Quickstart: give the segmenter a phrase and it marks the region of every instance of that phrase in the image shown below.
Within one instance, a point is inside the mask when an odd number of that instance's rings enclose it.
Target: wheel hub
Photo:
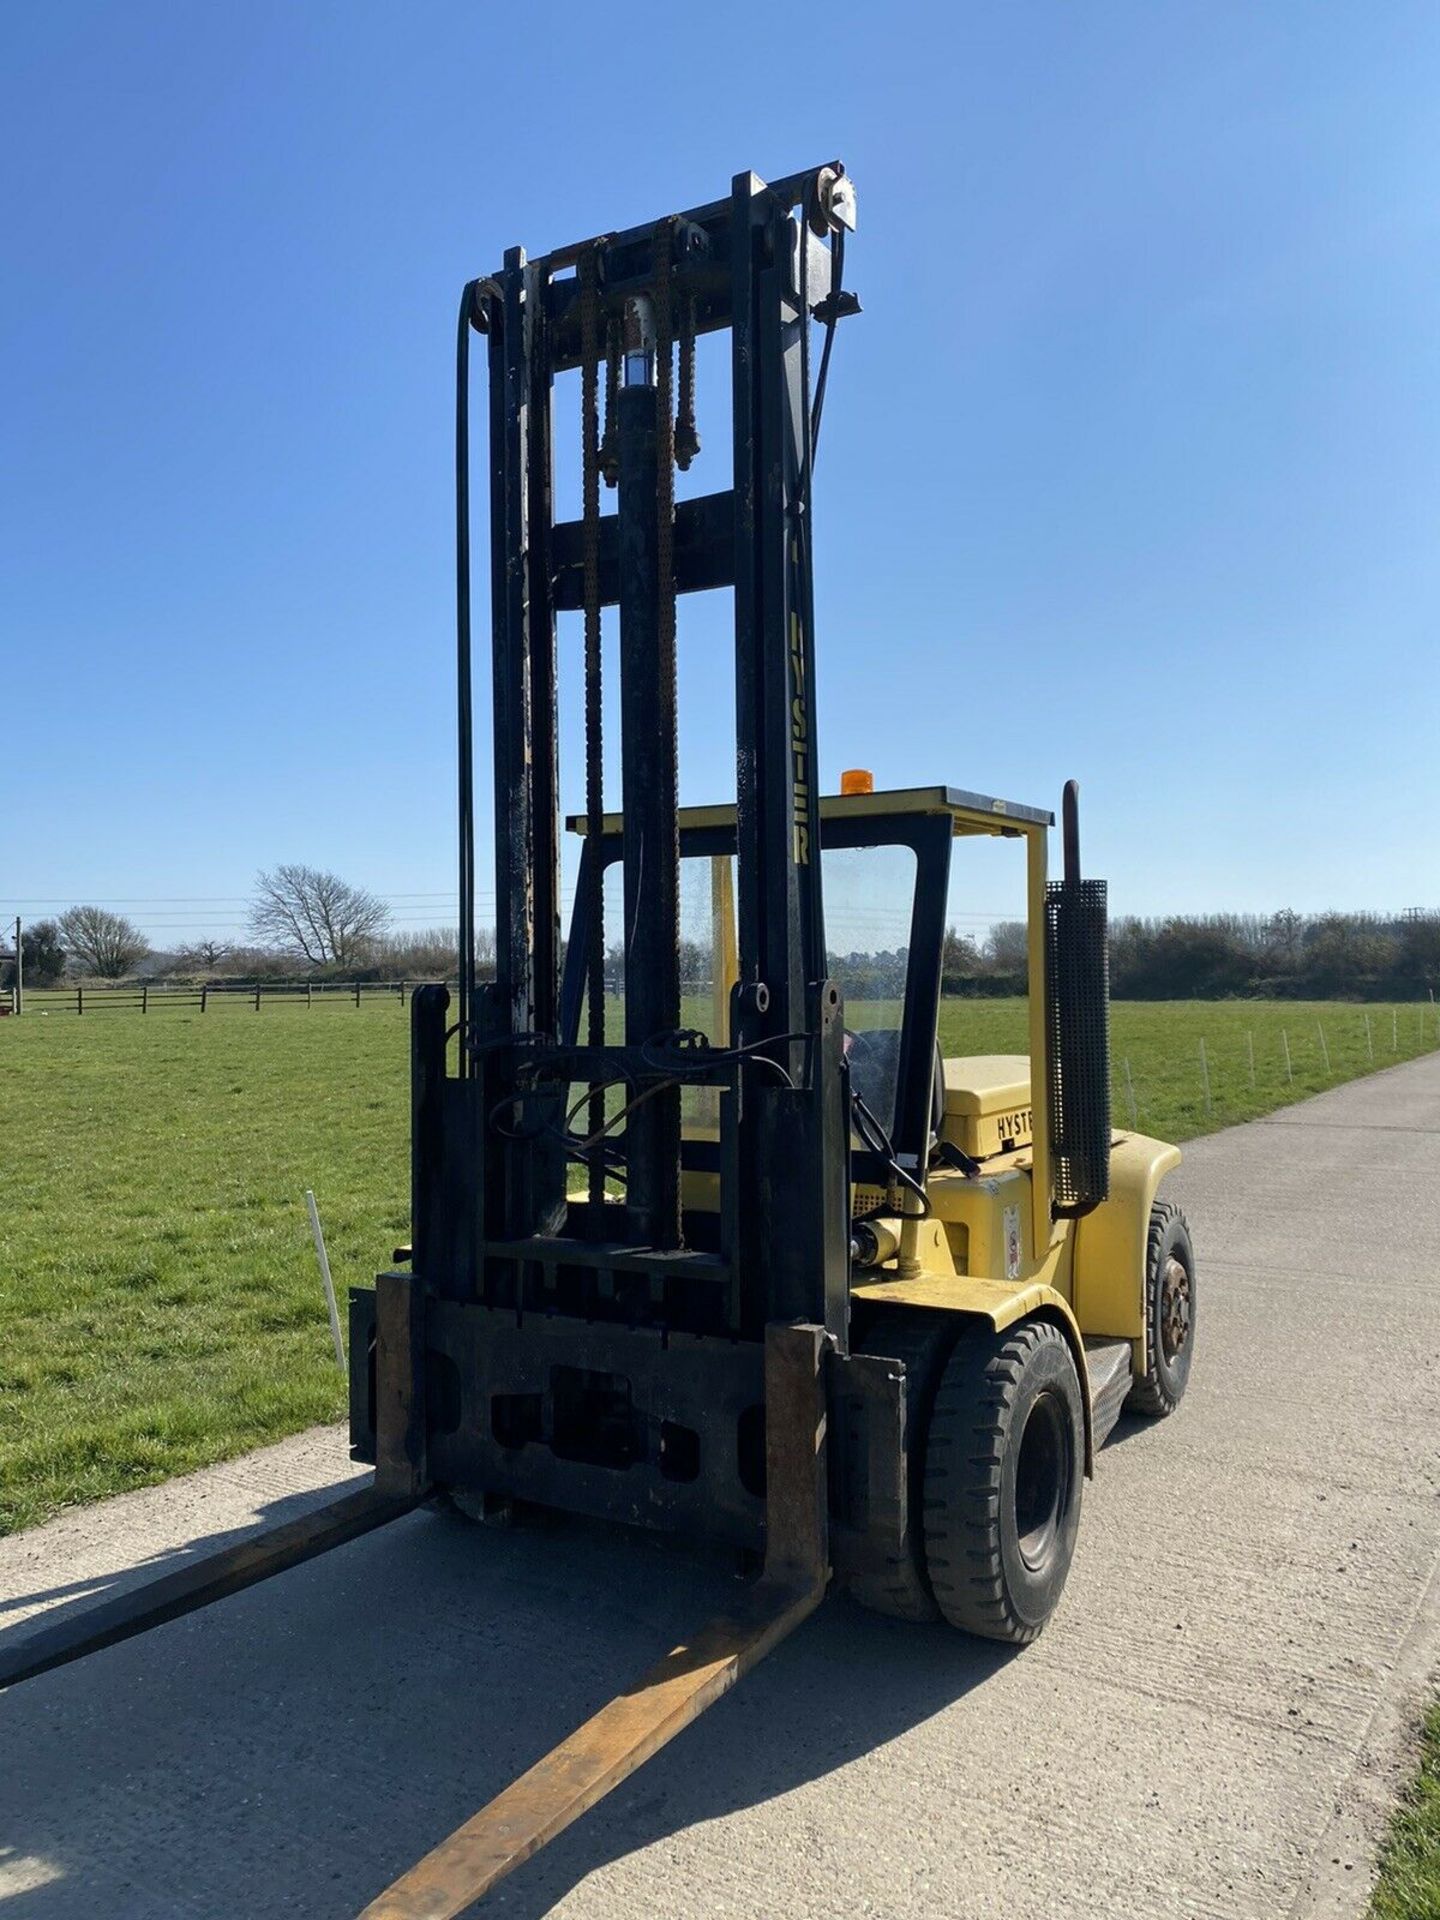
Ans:
[[[1172,1363],[1189,1339],[1192,1320],[1192,1288],[1189,1272],[1178,1258],[1172,1256],[1166,1261],[1162,1274],[1159,1318],[1162,1350],[1166,1361]]]
[[[1069,1494],[1069,1479],[1064,1408],[1056,1395],[1048,1391],[1041,1394],[1030,1409],[1021,1440],[1016,1469],[1015,1500],[1016,1531],[1022,1560],[1033,1571],[1042,1571],[1051,1556]]]

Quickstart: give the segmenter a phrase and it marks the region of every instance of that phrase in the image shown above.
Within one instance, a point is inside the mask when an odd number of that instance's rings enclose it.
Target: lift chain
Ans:
[[[606,487],[613,489],[618,485],[619,469],[617,407],[622,347],[620,322],[613,317],[608,324],[606,340],[606,371],[604,427],[599,448],[599,465]]]
[[[590,1047],[605,1046],[603,867],[600,855],[603,836],[602,631],[600,572],[600,473],[602,454],[599,433],[598,405],[601,242],[596,242],[579,259],[582,398],[582,529],[585,696],[586,820],[591,882],[587,913],[586,968],[588,1011],[587,1037]],[[588,1200],[598,1215],[605,1194],[605,1155],[603,1139],[588,1156]],[[603,1133],[605,1096],[600,1086],[591,1086],[587,1132],[592,1141]],[[607,406],[607,435],[614,414]]]
[[[675,426],[675,464],[683,471],[688,470],[701,447],[695,415],[695,354],[696,320],[695,300],[693,294],[684,299],[681,309],[681,323],[679,341],[679,403]]]
[[[676,603],[674,572],[674,474],[676,457],[674,411],[673,241],[678,221],[672,216],[658,223],[655,238],[654,310],[655,314],[657,398],[657,567],[659,588],[657,700],[662,710],[674,716],[677,702]],[[678,862],[678,821],[671,827],[676,839],[672,858]],[[672,742],[678,737],[674,718],[670,719]],[[678,785],[678,759],[673,776]],[[673,933],[678,948],[678,922]]]
[[[666,870],[679,874],[678,783],[678,729],[674,536],[675,424],[674,397],[673,252],[679,218],[672,215],[656,224],[654,248],[654,302],[657,390],[656,500],[658,597],[656,705],[666,718],[671,746],[668,825],[663,855]],[[668,932],[672,950],[678,954],[680,935],[677,886],[672,892],[673,920]],[[675,1147],[678,1163],[680,1126],[676,1112]],[[679,1190],[678,1164],[675,1189]],[[679,1244],[679,1221],[675,1238]]]

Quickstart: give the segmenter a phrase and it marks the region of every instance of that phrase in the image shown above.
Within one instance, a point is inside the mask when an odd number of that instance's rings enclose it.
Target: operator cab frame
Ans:
[[[933,1124],[942,956],[947,920],[951,852],[955,839],[978,837],[1022,839],[1026,844],[1031,1091],[1034,1114],[1033,1184],[1037,1244],[1048,1242],[1052,1222],[1047,1159],[1044,905],[1048,830],[1055,819],[1050,811],[949,787],[938,786],[823,796],[819,803],[822,851],[892,847],[909,849],[915,860],[890,1137],[899,1164],[923,1184],[935,1133]],[[561,1044],[575,1046],[583,1028],[590,904],[598,896],[593,874],[596,853],[583,816],[569,816],[566,826],[584,841],[561,986]],[[733,804],[682,808],[678,813],[680,860],[725,860],[736,852],[736,811]],[[879,1155],[858,1141],[852,1145],[850,1177],[854,1186],[886,1187],[893,1178]],[[720,1144],[689,1132],[682,1139],[682,1166],[687,1173],[720,1173]],[[623,816],[605,814],[599,856],[604,872],[619,866],[623,849]],[[717,1047],[729,1043],[723,1030],[709,1037]]]

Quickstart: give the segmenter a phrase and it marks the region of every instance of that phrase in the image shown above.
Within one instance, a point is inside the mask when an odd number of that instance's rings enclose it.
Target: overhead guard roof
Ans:
[[[1005,833],[1054,825],[1053,812],[941,785],[849,795],[825,795],[820,798],[821,819],[949,813],[957,835]],[[734,826],[735,806],[729,804],[718,806],[682,807],[678,815],[680,830]],[[604,818],[605,833],[619,833],[623,822],[620,813],[607,813]],[[584,815],[570,815],[565,823],[570,831],[584,835],[586,828]]]

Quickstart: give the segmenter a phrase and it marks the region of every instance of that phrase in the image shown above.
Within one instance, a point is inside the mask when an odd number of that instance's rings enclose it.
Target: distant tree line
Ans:
[[[1309,917],[1287,909],[1268,915],[1218,915],[1112,919],[1110,926],[1110,980],[1114,998],[1147,1000],[1242,997],[1317,999],[1423,999],[1440,989],[1440,913],[1394,917],[1333,912]],[[1027,976],[1025,924],[1020,921],[995,925],[983,945],[951,928],[947,933],[943,961],[945,991],[957,994],[1023,994]]]
[[[305,978],[316,982],[453,981],[458,973],[458,930],[443,927],[377,935],[343,961],[310,962],[289,947],[239,943],[199,942],[167,956],[163,977],[176,980],[205,980],[216,986]],[[476,977],[483,982],[494,977],[494,938],[490,930],[476,930]]]
[[[389,905],[375,895],[325,871],[299,864],[286,864],[258,874],[248,916],[249,941],[197,938],[170,952],[156,953],[143,931],[123,915],[96,905],[76,905],[54,919],[24,927],[21,946],[26,984],[35,989],[57,986],[67,975],[114,980],[142,975],[150,980],[205,980],[217,984],[304,976],[319,980],[446,979],[457,972],[458,932],[447,927],[402,933],[391,930]],[[476,937],[477,973],[482,980],[493,975],[494,937],[487,930]],[[13,956],[0,974],[0,986],[13,986],[16,970]]]
[[[459,934],[446,926],[403,933],[391,928],[389,906],[379,897],[322,870],[290,863],[259,874],[249,917],[250,943],[198,939],[170,954],[154,954],[144,934],[121,914],[84,904],[23,929],[22,946],[26,982],[36,989],[57,984],[68,973],[114,980],[135,975],[222,983],[295,977],[368,981],[455,978]],[[1421,999],[1440,990],[1440,913],[1302,915],[1286,908],[1273,914],[1117,918],[1110,925],[1111,990],[1115,998],[1150,1000],[1227,997]],[[1022,921],[1001,921],[981,940],[948,928],[942,954],[943,990],[954,995],[1014,995],[1027,991],[1027,928]],[[851,999],[894,999],[903,992],[909,950],[831,952],[828,963]],[[709,943],[684,939],[680,951],[681,985],[689,995],[709,988],[714,963]],[[476,932],[476,973],[481,981],[494,978],[495,935]],[[612,945],[606,952],[607,987],[622,990],[623,949]],[[0,986],[12,985],[13,959],[0,976]]]

